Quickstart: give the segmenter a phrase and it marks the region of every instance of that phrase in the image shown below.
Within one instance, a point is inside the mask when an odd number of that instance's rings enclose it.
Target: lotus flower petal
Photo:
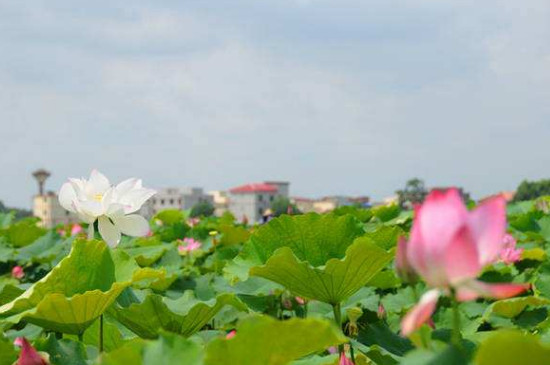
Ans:
[[[433,289],[424,294],[419,301],[406,315],[401,324],[401,333],[405,336],[409,335],[428,321],[435,310],[440,293],[439,290]]]

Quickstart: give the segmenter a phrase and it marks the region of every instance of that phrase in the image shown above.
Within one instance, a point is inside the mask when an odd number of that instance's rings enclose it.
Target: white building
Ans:
[[[57,194],[53,192],[48,192],[42,195],[38,194],[33,197],[33,215],[41,219],[40,225],[46,228],[51,228],[61,224],[76,223],[80,222],[80,221],[77,215],[66,210],[60,205]]]
[[[161,189],[141,207],[140,213],[146,217],[150,218],[160,211],[167,209],[189,210],[199,202],[209,202],[214,205],[214,201],[212,196],[204,193],[203,188],[192,187],[190,188],[169,188]]]
[[[269,210],[273,201],[278,197],[288,197],[289,187],[289,183],[285,182],[265,183],[257,183],[249,184],[230,189],[229,193],[229,209],[236,219],[241,220],[245,218],[252,222],[260,222],[262,218]]]

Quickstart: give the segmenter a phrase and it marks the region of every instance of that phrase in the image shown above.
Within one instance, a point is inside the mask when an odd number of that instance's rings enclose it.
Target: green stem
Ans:
[[[461,330],[460,315],[458,306],[458,302],[456,298],[456,294],[454,290],[451,290],[451,298],[453,313],[453,322],[452,343],[461,349],[462,336],[461,335]]]
[[[94,238],[94,223],[96,222],[93,222],[89,224],[88,229],[88,240],[93,240]]]
[[[103,351],[103,315],[104,314],[100,315],[99,324],[99,352],[102,353]]]
[[[419,330],[421,343],[423,348],[430,349],[429,341],[427,337],[426,336],[426,329],[423,325]],[[415,285],[413,284],[411,287],[413,293],[413,297],[415,302],[418,303],[420,299],[420,296],[419,296]]]
[[[79,342],[83,342],[83,333],[80,333],[79,332],[78,337]]]
[[[333,308],[334,318],[337,326],[341,331],[342,329],[341,308],[341,303],[336,303],[338,304],[333,304]],[[344,346],[345,345],[342,344],[338,345],[339,355],[341,356],[344,352]]]

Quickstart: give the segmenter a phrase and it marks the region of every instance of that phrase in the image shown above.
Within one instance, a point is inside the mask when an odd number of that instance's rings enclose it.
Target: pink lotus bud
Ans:
[[[73,236],[79,234],[83,232],[83,229],[81,225],[80,224],[76,224],[72,226],[71,231],[71,236]]]
[[[18,365],[49,365],[49,359],[45,356],[41,356],[31,344],[23,337],[19,337],[14,341],[14,345],[21,347],[22,349],[18,359],[16,363]]]
[[[386,311],[383,305],[380,303],[378,307],[377,314],[378,318],[381,319],[385,318],[386,316]]]
[[[13,267],[11,274],[13,278],[15,278],[19,280],[23,278],[25,275],[23,268],[20,266],[17,266]]]
[[[331,354],[334,354],[338,352],[338,348],[336,346],[332,346],[328,348],[328,352]]]
[[[306,301],[302,298],[298,296],[295,297],[296,302],[300,305],[305,305]]]
[[[421,206],[416,208],[411,234],[405,250],[401,249],[401,256],[397,258],[397,266],[403,268],[403,262],[408,263],[417,274],[423,278],[431,289],[423,295],[419,302],[404,318],[401,325],[402,334],[408,335],[428,320],[436,309],[439,296],[453,291],[459,301],[475,300],[480,297],[499,299],[512,297],[528,289],[528,284],[487,283],[476,280],[486,266],[496,261],[505,245],[504,238],[506,224],[506,202],[503,197],[497,196],[486,200],[472,211],[468,211],[458,190],[454,188],[446,191],[432,191]]]
[[[343,352],[340,356],[339,363],[339,365],[354,365],[354,364],[350,358],[349,360]]]
[[[233,338],[233,336],[234,338],[236,334],[236,330],[232,330],[226,334],[226,339],[228,340]]]

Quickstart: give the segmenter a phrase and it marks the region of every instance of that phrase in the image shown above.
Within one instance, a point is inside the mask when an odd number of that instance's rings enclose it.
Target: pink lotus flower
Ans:
[[[503,237],[504,246],[500,253],[500,260],[506,264],[512,264],[521,260],[521,256],[523,252],[523,248],[516,249],[517,242],[513,236],[509,234],[505,234],[504,239]]]
[[[71,236],[73,236],[79,234],[83,232],[83,229],[81,225],[79,224],[74,224],[71,229]]]
[[[236,333],[236,330],[231,330],[231,331],[227,333],[225,338],[228,340],[234,337],[235,337]]]
[[[339,363],[339,365],[354,365],[354,364],[350,358],[349,360],[343,352],[340,356]]]
[[[19,337],[14,341],[14,345],[21,347],[22,349],[18,359],[15,365],[49,365],[50,363],[47,355],[42,355],[36,351],[36,349],[23,337]]]
[[[405,317],[401,325],[402,335],[408,335],[418,328],[430,318],[436,307],[440,294],[448,295],[454,292],[458,301],[474,300],[479,297],[502,299],[514,296],[528,289],[530,284],[490,284],[475,280],[485,266],[494,262],[498,257],[504,245],[503,237],[506,225],[505,200],[499,196],[486,200],[471,212],[467,210],[457,189],[450,189],[446,191],[431,191],[422,206],[415,208],[415,216],[405,256],[407,262],[426,282],[432,288],[422,296],[419,302]]]
[[[184,245],[179,245],[178,249],[180,253],[188,253],[196,250],[200,248],[202,244],[198,241],[197,241],[192,238],[185,238],[182,242],[186,244]]]
[[[295,297],[296,302],[300,305],[305,305],[306,301],[302,298],[298,296]]]
[[[12,277],[19,280],[23,278],[25,275],[23,268],[20,266],[14,266],[11,273]]]

